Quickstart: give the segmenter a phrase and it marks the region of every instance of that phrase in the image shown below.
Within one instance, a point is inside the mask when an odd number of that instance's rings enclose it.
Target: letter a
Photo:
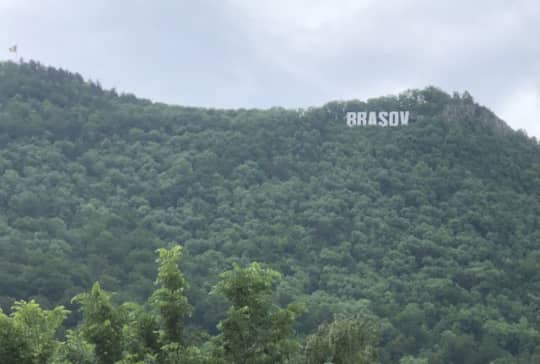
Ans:
[[[368,124],[371,125],[377,125],[377,116],[375,112],[369,112],[369,119]]]

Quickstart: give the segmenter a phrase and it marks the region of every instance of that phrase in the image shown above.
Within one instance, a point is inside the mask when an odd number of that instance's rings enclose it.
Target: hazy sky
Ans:
[[[86,78],[100,81],[103,86],[158,101],[176,104],[219,107],[296,107],[317,106],[332,100],[357,98],[361,99],[397,93],[407,89],[434,85],[448,92],[468,90],[479,102],[492,109],[515,129],[525,129],[529,135],[540,137],[540,0],[443,1],[421,0],[394,1],[356,0],[192,0],[129,0],[0,0],[0,59],[10,58],[7,48],[13,44],[19,44],[20,56],[80,73]]]

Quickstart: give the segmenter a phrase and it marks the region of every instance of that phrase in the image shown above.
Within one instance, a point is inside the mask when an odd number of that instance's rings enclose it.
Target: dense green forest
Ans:
[[[0,363],[14,363],[320,363],[379,363],[422,364],[540,363],[540,144],[520,131],[513,131],[489,110],[477,104],[469,93],[450,95],[434,87],[364,101],[338,101],[303,110],[277,108],[225,110],[170,106],[115,92],[75,74],[32,62],[20,63],[0,62],[0,308]],[[347,128],[344,117],[345,110],[399,110],[412,112],[409,126]]]

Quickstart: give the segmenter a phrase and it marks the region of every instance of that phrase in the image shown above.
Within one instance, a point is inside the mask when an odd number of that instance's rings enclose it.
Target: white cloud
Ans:
[[[529,135],[540,138],[540,87],[537,85],[527,85],[517,89],[509,96],[507,101],[502,104],[500,108],[500,116],[516,129],[521,129],[526,130]]]

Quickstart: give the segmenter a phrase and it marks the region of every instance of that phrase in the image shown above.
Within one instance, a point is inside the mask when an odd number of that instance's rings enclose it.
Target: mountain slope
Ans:
[[[145,297],[153,290],[154,250],[175,241],[184,245],[183,269],[192,285],[187,295],[195,307],[192,324],[212,330],[220,317],[222,301],[207,294],[219,273],[229,268],[232,262],[259,261],[283,273],[285,281],[277,287],[277,299],[282,305],[295,300],[305,301],[308,308],[297,329],[307,333],[336,313],[368,310],[380,317],[384,332],[381,343],[381,362],[394,364],[406,355],[429,358],[432,363],[485,363],[492,359],[512,356],[527,361],[540,349],[538,306],[540,302],[540,147],[536,141],[510,129],[489,110],[474,103],[469,94],[451,96],[433,87],[366,101],[333,102],[306,110],[221,110],[168,106],[101,89],[98,83],[85,82],[81,76],[32,63],[0,63],[0,304],[6,309],[13,299],[34,298],[46,305],[64,303],[98,279],[105,288],[119,293],[119,299]],[[391,110],[411,110],[411,125],[395,128],[347,128],[344,110]]]

